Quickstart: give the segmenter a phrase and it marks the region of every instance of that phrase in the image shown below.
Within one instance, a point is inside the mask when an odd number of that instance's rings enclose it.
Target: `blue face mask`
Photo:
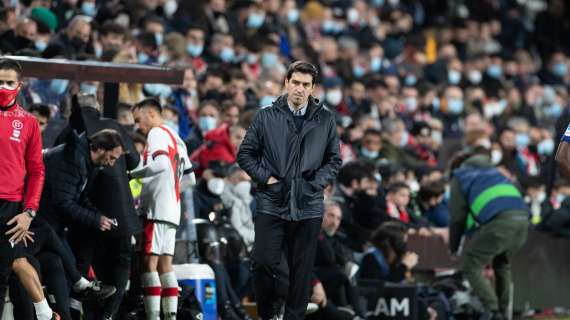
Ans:
[[[434,97],[434,99],[432,101],[432,106],[435,112],[436,111],[440,110],[440,99],[438,97]]]
[[[150,58],[147,54],[143,52],[139,52],[137,55],[138,62],[141,64],[145,64],[145,63],[149,62]]]
[[[300,14],[299,13],[298,9],[291,9],[291,10],[287,12],[287,18],[289,23],[292,24],[296,24],[299,19]]]
[[[413,112],[416,111],[418,104],[418,102],[416,98],[410,97],[405,99],[404,104],[406,106],[406,110],[409,112]]]
[[[548,117],[555,119],[560,117],[562,113],[562,108],[560,104],[559,103],[555,103],[545,109],[544,112]]]
[[[228,63],[232,61],[234,57],[234,51],[232,48],[226,47],[222,49],[219,55],[220,55],[220,59],[225,62]]]
[[[38,52],[43,52],[47,47],[47,43],[42,41],[36,41],[35,43],[35,47]]]
[[[197,57],[201,55],[203,51],[203,45],[197,45],[192,43],[188,43],[186,49],[187,53],[191,55],[193,57]]]
[[[401,136],[401,139],[398,146],[403,147],[407,146],[409,139],[409,135],[407,131],[404,131]]]
[[[198,125],[202,133],[205,133],[216,128],[217,124],[217,122],[216,118],[209,116],[203,116],[199,118],[199,122]]]
[[[179,129],[179,125],[175,122],[171,120],[167,120],[163,123],[167,126],[172,129],[177,133],[178,133]]]
[[[330,20],[324,20],[321,27],[323,32],[328,33],[333,33],[335,30],[335,25],[334,21]]]
[[[416,76],[412,74],[407,74],[404,80],[405,85],[408,86],[413,86],[417,83],[417,79]]]
[[[547,140],[542,140],[537,146],[537,152],[541,155],[550,155],[553,153],[555,146],[554,141],[551,139],[545,139]]]
[[[561,203],[565,200],[567,196],[564,194],[557,194],[556,198],[556,202]]]
[[[264,68],[270,68],[275,66],[278,62],[278,58],[277,54],[269,52],[266,52],[262,54],[261,59],[261,63]]]
[[[529,145],[530,139],[528,134],[526,133],[517,133],[515,137],[515,142],[518,147],[526,147]]]
[[[251,13],[248,17],[246,24],[249,28],[257,29],[261,27],[262,26],[265,19],[265,16],[262,14],[255,13]]]
[[[50,91],[58,95],[61,95],[65,93],[67,89],[69,82],[69,80],[63,79],[53,79],[55,80],[51,80],[50,87]]]
[[[490,65],[487,69],[487,74],[491,77],[495,79],[499,79],[502,75],[502,68],[498,65],[492,64],[494,65]]]
[[[253,64],[257,63],[258,59],[258,57],[254,54],[248,54],[246,58],[247,63],[252,64]]]
[[[164,97],[168,97],[172,93],[172,89],[168,85],[162,84],[152,84],[146,83],[148,84],[144,84],[143,88],[149,95],[153,96]]]
[[[361,66],[357,65],[353,66],[353,74],[356,78],[360,78],[364,75],[365,71],[364,70]]]
[[[98,87],[96,84],[86,83],[81,83],[80,87],[80,91],[86,93],[95,95],[97,92]]]
[[[81,11],[86,15],[90,17],[94,17],[96,13],[96,7],[95,3],[91,2],[83,2],[81,6]]]
[[[455,114],[461,114],[463,111],[464,104],[462,99],[449,99],[448,102],[448,109],[450,113]]]
[[[456,85],[460,83],[461,79],[461,73],[458,71],[454,70],[450,70],[448,73],[448,82],[451,84]]]
[[[379,153],[379,151],[371,151],[363,147],[360,151],[361,151],[361,155],[365,158],[370,159],[375,159],[378,157]]]
[[[161,46],[163,42],[163,37],[164,37],[162,33],[154,33],[154,35],[156,42],[158,46]]]
[[[266,107],[272,105],[273,101],[277,100],[276,99],[276,97],[267,95],[268,96],[263,96],[260,100],[260,104],[262,107]]]
[[[370,62],[370,68],[372,72],[379,72],[382,66],[382,59],[379,57],[373,57]]]
[[[555,75],[561,78],[565,77],[567,73],[567,66],[565,63],[561,62],[558,63],[557,63],[553,66],[553,70],[552,70]]]
[[[377,8],[378,8],[383,6],[385,2],[384,0],[372,0],[372,5]]]

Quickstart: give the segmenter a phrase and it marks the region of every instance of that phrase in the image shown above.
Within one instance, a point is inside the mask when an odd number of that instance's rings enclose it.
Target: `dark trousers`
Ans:
[[[260,214],[255,217],[255,242],[253,252],[253,277],[255,294],[257,301],[258,313],[263,320],[271,318],[279,313],[283,299],[285,303],[285,309],[284,320],[290,320],[303,319],[310,296],[311,290],[311,278],[317,246],[317,239],[321,226],[322,219],[318,218],[296,221],[288,221],[270,215]],[[288,273],[288,279],[281,278]],[[287,293],[282,297],[280,293]],[[285,261],[287,266],[282,266]],[[288,288],[282,288],[288,284]]]
[[[6,293],[8,288],[10,275],[12,270],[12,264],[15,259],[23,256],[23,246],[22,242],[16,245],[11,244],[8,240],[11,237],[4,234],[16,225],[7,226],[7,222],[22,211],[20,203],[7,201],[0,199],[0,316],[2,315]]]
[[[132,250],[131,237],[127,236],[113,238],[84,230],[76,230],[69,233],[69,242],[76,259],[79,271],[86,277],[90,266],[93,266],[97,278],[106,284],[115,286],[117,290],[115,294],[106,299],[102,308],[98,308],[94,312],[101,312],[105,318],[116,315],[119,309],[128,282],[131,263]]]

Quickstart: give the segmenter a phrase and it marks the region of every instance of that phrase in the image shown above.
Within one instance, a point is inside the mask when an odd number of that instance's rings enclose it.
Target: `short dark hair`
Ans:
[[[421,186],[419,191],[418,192],[418,197],[420,201],[427,201],[431,199],[431,198],[438,197],[445,193],[445,183],[442,179],[437,181],[433,181],[425,184]]]
[[[371,128],[367,128],[369,129],[366,129],[363,135],[364,136],[369,135],[373,135],[381,137],[382,135],[381,131],[377,129]]]
[[[18,80],[20,81],[23,70],[20,64],[20,63],[15,60],[7,58],[0,58],[0,70],[12,70],[16,72]]]
[[[149,32],[143,32],[137,36],[137,39],[140,43],[142,47],[147,47],[152,49],[153,51],[158,49],[158,45],[155,38],[154,34],[153,34]]]
[[[216,100],[210,99],[209,100],[205,100],[201,102],[198,108],[198,113],[207,106],[213,106],[220,114],[221,112],[221,108],[219,104]]]
[[[120,24],[113,21],[106,21],[101,27],[100,31],[99,31],[101,35],[105,36],[111,34],[117,34],[125,36],[126,32],[127,32],[125,27],[124,27]]]
[[[151,98],[147,98],[139,102],[133,106],[133,111],[138,109],[149,108],[153,109],[160,114],[162,113],[162,107],[160,103],[156,98],[152,97]]]
[[[337,179],[340,184],[347,187],[351,185],[353,180],[359,181],[365,178],[369,178],[373,177],[373,176],[368,169],[363,163],[357,161],[353,161],[348,163],[341,168],[338,174]]]
[[[395,193],[403,189],[411,190],[411,189],[407,183],[402,181],[397,181],[389,185],[388,189],[388,193]]]
[[[89,137],[90,149],[94,151],[102,149],[108,151],[115,149],[116,147],[120,147],[124,148],[121,136],[116,130],[110,129],[104,129],[95,133]]]
[[[50,109],[47,105],[39,103],[36,103],[31,105],[28,111],[31,113],[33,112],[37,112],[39,115],[48,119],[49,119],[51,114]]]
[[[286,78],[287,76],[287,80],[290,80],[294,72],[295,73],[299,73],[308,74],[312,76],[312,82],[313,86],[315,84],[318,73],[318,71],[316,67],[312,64],[308,62],[302,61],[296,61],[291,64],[290,64],[288,68]]]

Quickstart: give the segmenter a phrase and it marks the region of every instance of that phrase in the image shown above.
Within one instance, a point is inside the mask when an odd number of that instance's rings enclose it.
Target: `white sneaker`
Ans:
[[[313,314],[319,310],[319,306],[317,304],[310,302],[309,302],[307,306],[307,309],[305,315]]]

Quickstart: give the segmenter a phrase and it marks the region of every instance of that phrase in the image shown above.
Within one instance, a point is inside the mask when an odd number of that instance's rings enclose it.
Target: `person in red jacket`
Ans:
[[[13,270],[33,300],[38,320],[59,319],[58,315],[53,312],[46,301],[38,275],[36,271],[24,256],[23,247],[29,241],[33,241],[29,226],[37,211],[44,181],[44,167],[42,157],[42,146],[40,129],[38,122],[33,115],[27,112],[17,104],[16,98],[22,86],[21,78],[22,70],[21,66],[14,60],[0,58],[0,151],[0,200],[0,298],[0,314],[2,314],[5,294],[8,284],[8,277]]]
[[[231,164],[235,163],[238,149],[245,135],[246,130],[243,126],[239,124],[231,126],[228,124],[222,124],[221,126],[208,132],[204,138],[204,143],[195,151],[191,155],[190,160],[194,163],[198,163],[198,166],[195,172],[198,177],[200,177],[211,161],[221,161],[227,164]]]

